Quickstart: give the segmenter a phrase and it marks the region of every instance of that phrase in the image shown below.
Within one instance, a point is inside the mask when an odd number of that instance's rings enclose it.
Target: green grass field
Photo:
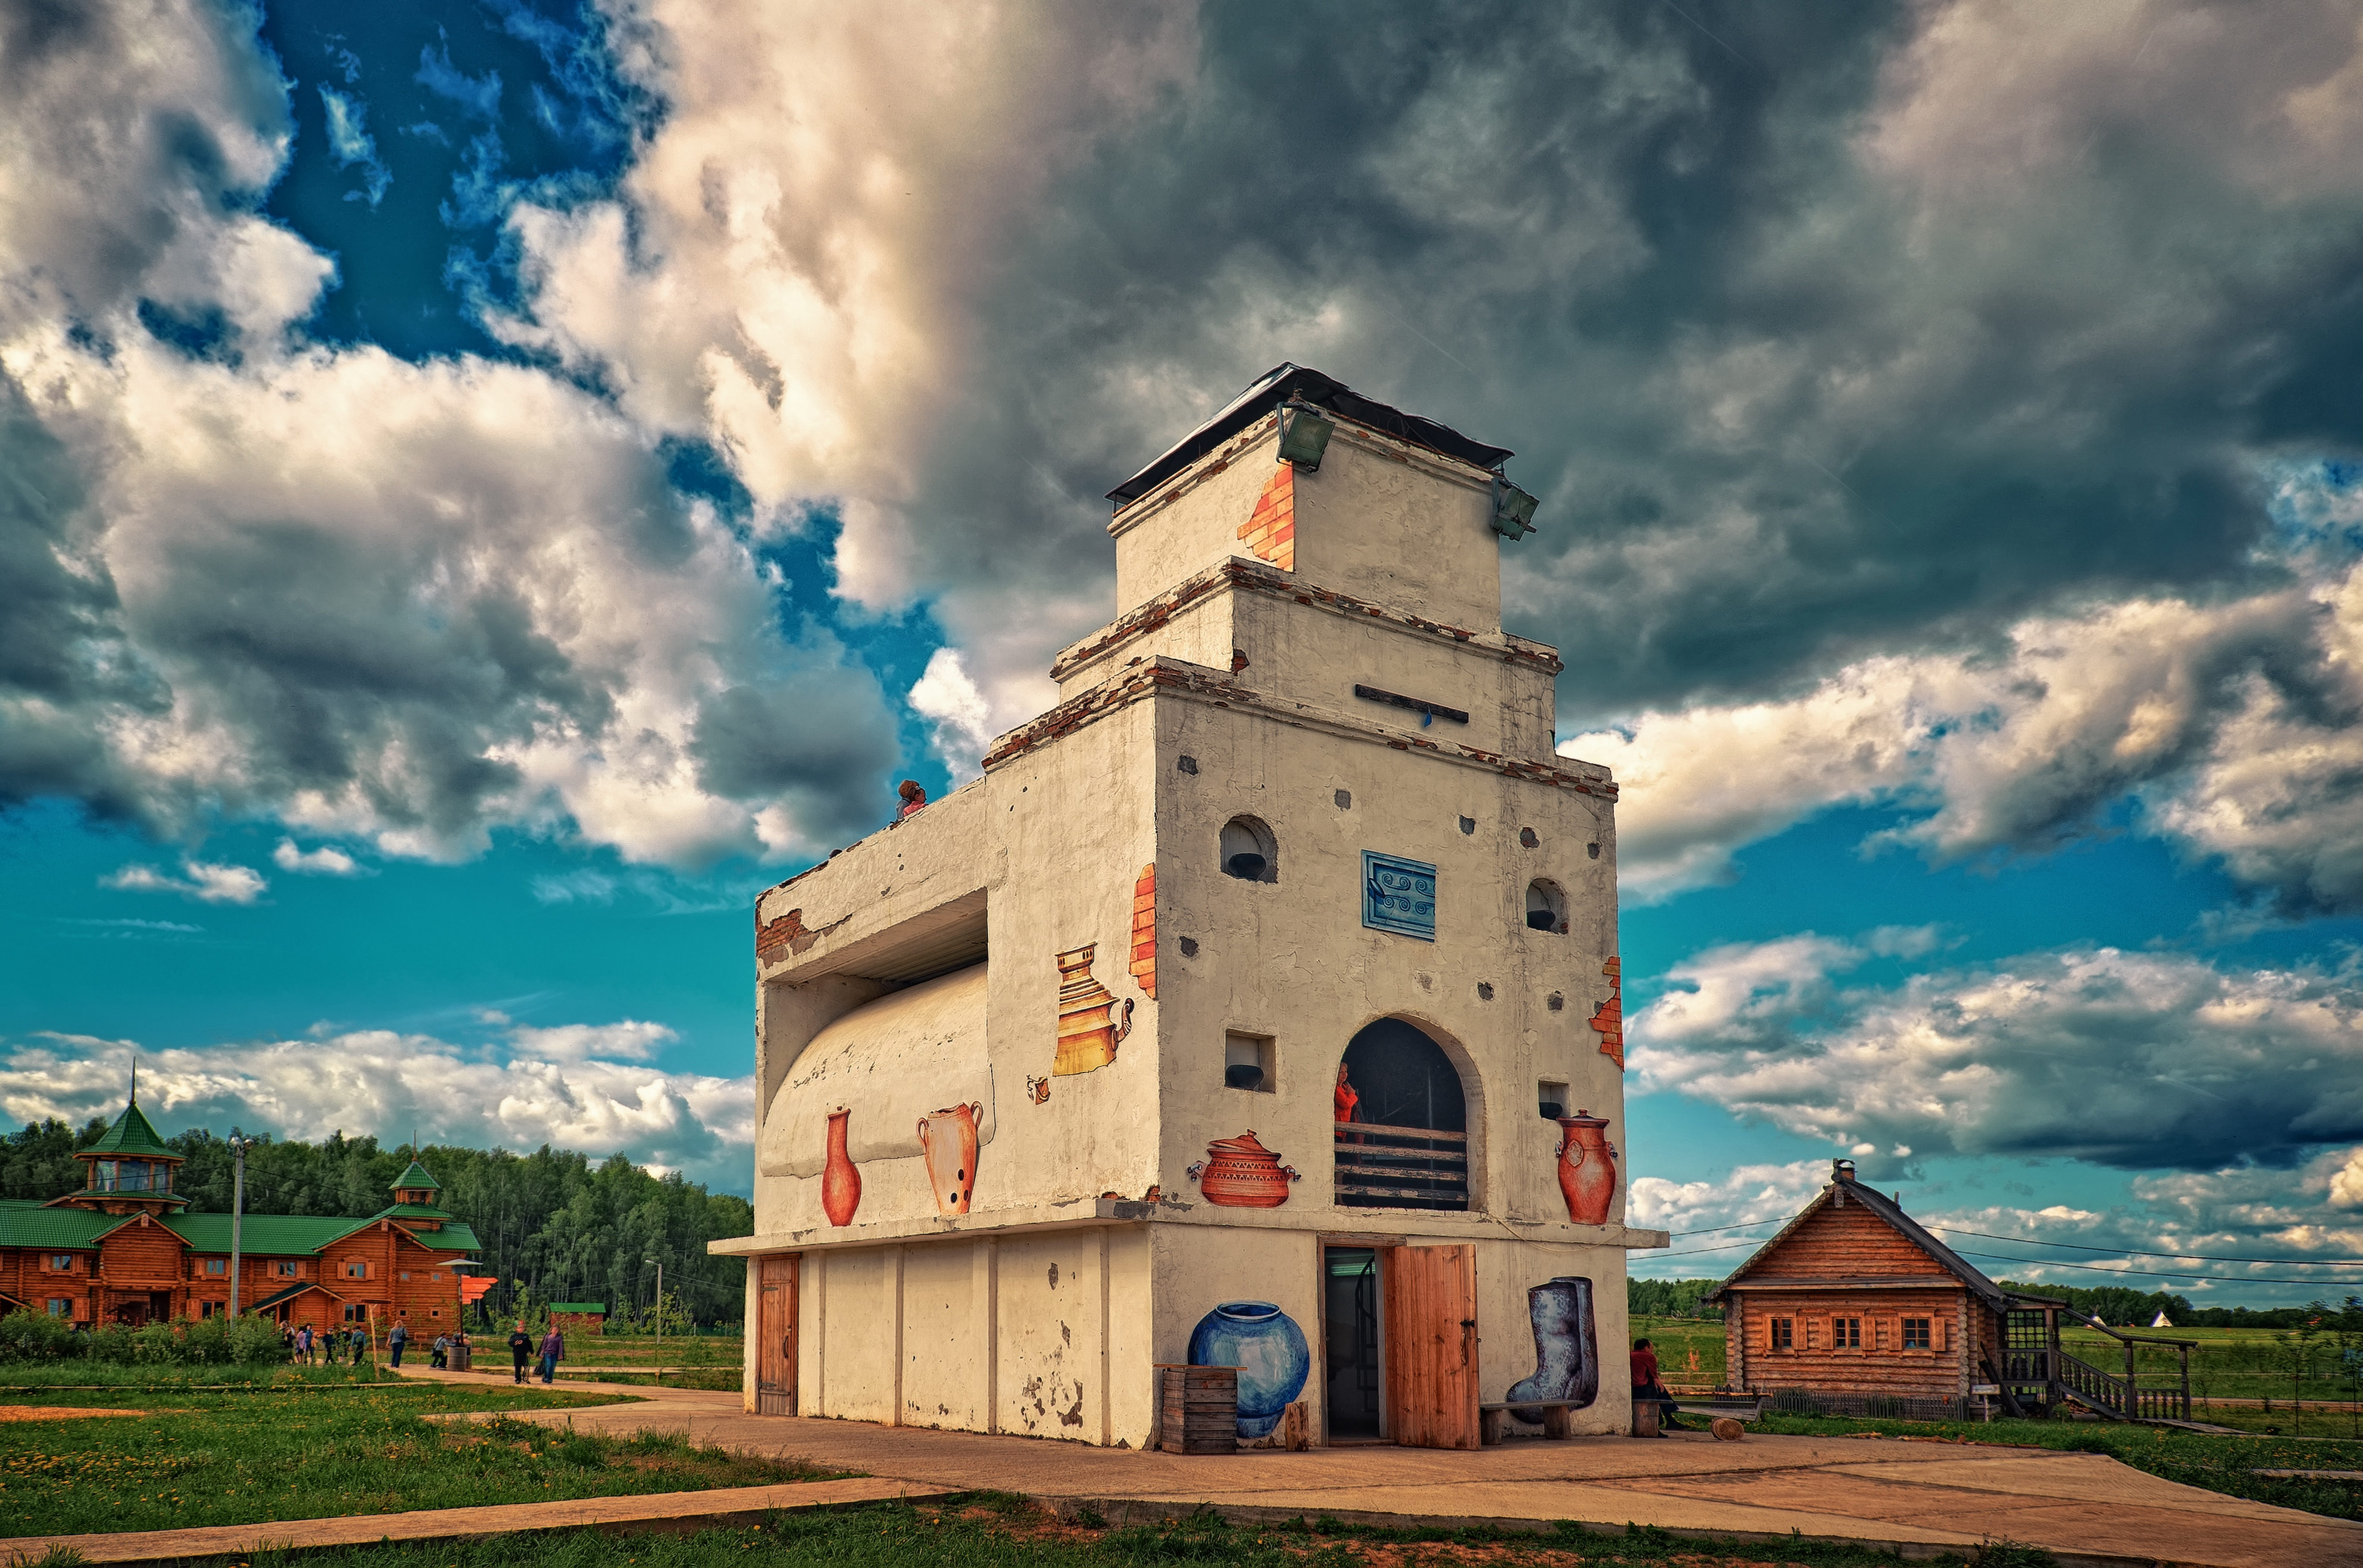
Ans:
[[[756,1485],[832,1473],[691,1447],[675,1436],[618,1440],[512,1420],[476,1424],[429,1422],[428,1414],[611,1404],[626,1396],[412,1382],[355,1385],[281,1371],[280,1381],[230,1393],[202,1390],[193,1376],[83,1391],[65,1386],[0,1396],[0,1403],[136,1409],[139,1416],[0,1422],[0,1536],[149,1529]]]
[[[1649,1568],[1731,1562],[1792,1568],[1892,1568],[1899,1559],[1870,1548],[1822,1542],[1718,1542],[1673,1538],[1645,1529],[1610,1535],[1555,1532],[1358,1530],[1319,1521],[1292,1528],[1233,1527],[1209,1516],[1129,1529],[1052,1523],[1018,1499],[996,1499],[989,1506],[936,1509],[885,1503],[850,1510],[779,1517],[765,1527],[677,1537],[614,1537],[582,1531],[406,1547],[391,1546],[304,1553],[300,1568],[1159,1568],[1197,1562],[1251,1568],[1546,1568],[1609,1562]],[[2004,1545],[1981,1552],[1979,1568],[2051,1568],[2049,1553]],[[298,1568],[291,1558],[262,1553],[250,1568]],[[1962,1557],[1914,1559],[1928,1568],[1965,1568]]]

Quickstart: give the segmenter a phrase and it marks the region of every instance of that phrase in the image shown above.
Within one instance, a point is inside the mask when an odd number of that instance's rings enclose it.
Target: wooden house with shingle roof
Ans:
[[[2009,1414],[2070,1402],[2113,1418],[2189,1420],[2188,1342],[2125,1335],[2075,1312],[2064,1301],[2005,1291],[1905,1214],[1898,1200],[1858,1182],[1853,1161],[1837,1159],[1824,1191],[1702,1301],[1723,1306],[1726,1330],[1726,1380],[1736,1388],[1760,1395],[1797,1394],[1833,1412],[1901,1417],[1966,1413],[1988,1401]],[[2059,1335],[2063,1320],[2092,1327],[2118,1340],[2125,1360],[2123,1374],[2093,1365],[2065,1351]],[[2145,1343],[2183,1348],[2180,1378],[2142,1386],[2134,1347]]]

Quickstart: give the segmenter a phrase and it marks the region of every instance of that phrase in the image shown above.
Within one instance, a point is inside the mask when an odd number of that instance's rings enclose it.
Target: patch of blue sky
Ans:
[[[452,65],[447,36],[438,44],[421,49],[419,68],[413,79],[438,96],[448,99],[476,117],[491,120],[498,117],[503,83],[498,70],[488,70],[480,77],[471,77]]]
[[[514,360],[521,351],[485,332],[481,312],[488,303],[515,307],[517,250],[506,241],[506,217],[521,199],[562,207],[611,195],[641,124],[654,122],[657,101],[616,72],[605,22],[591,6],[545,11],[520,2],[484,8],[467,0],[426,0],[410,6],[353,8],[315,0],[286,0],[263,15],[260,40],[291,83],[296,133],[286,172],[265,201],[266,211],[337,260],[340,277],[306,328],[323,342],[371,341],[408,359],[459,351]],[[369,133],[357,110],[365,104],[379,124],[402,128],[373,145],[377,204],[351,189],[352,132]],[[449,265],[454,227],[472,262]]]
[[[393,181],[393,172],[379,156],[376,145],[366,128],[366,105],[323,83],[317,87],[324,109],[328,147],[340,168],[361,167],[365,177],[365,190],[345,193],[346,201],[365,199],[372,208],[378,206]]]
[[[2282,546],[2302,553],[2345,555],[2363,553],[2363,466],[2339,458],[2281,459],[2264,465],[2269,493],[2266,509]]]

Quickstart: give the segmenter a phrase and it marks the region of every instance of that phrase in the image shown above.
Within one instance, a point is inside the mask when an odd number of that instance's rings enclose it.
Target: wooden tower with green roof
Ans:
[[[398,1206],[434,1209],[439,1184],[421,1162],[416,1157],[394,1184],[394,1197]]]
[[[85,1168],[84,1188],[54,1201],[57,1206],[86,1208],[110,1214],[172,1213],[185,1207],[188,1201],[172,1191],[175,1174],[184,1159],[168,1147],[136,1103],[136,1076],[126,1109],[98,1140],[75,1153]]]

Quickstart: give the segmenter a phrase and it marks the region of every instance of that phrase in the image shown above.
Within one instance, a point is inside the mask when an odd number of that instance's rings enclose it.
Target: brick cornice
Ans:
[[[998,739],[982,763],[987,772],[1160,693],[1209,706],[1253,712],[1277,722],[1399,751],[1426,752],[1442,761],[1570,790],[1613,802],[1619,791],[1604,769],[1577,771],[1550,763],[1511,757],[1457,743],[1397,733],[1306,705],[1281,703],[1241,684],[1222,672],[1160,656],[1129,666],[1122,675],[1098,685]]]
[[[1380,624],[1403,632],[1452,642],[1510,663],[1556,676],[1564,667],[1555,649],[1505,633],[1499,643],[1478,633],[1300,580],[1292,573],[1236,556],[1199,572],[1059,654],[1048,673],[1054,680],[1064,680],[1075,671],[1160,628],[1182,610],[1226,588],[1282,599],[1342,617]]]

